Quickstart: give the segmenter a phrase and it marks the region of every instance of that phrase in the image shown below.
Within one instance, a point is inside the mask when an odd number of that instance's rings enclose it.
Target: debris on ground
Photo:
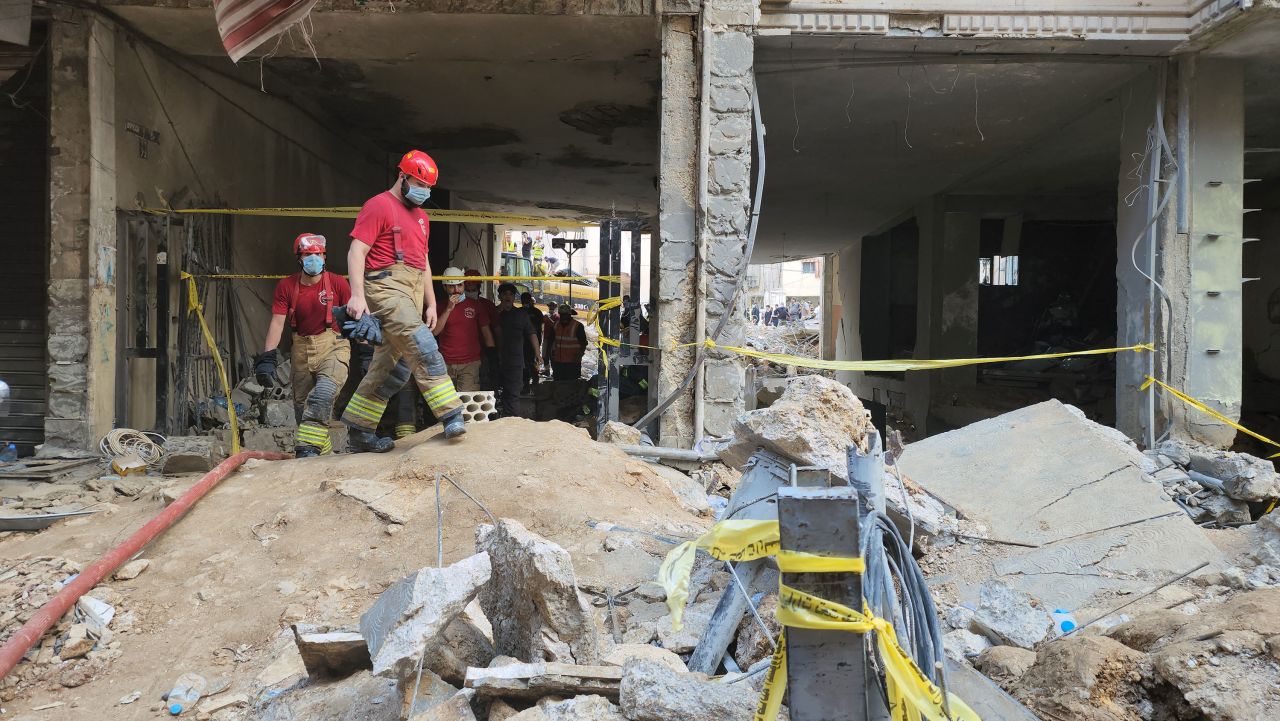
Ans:
[[[214,721],[511,721],[729,721],[753,718],[778,634],[778,572],[765,564],[737,566],[738,578],[704,553],[694,558],[682,628],[675,629],[657,567],[675,544],[696,538],[762,479],[785,484],[792,463],[798,478],[845,483],[852,445],[862,455],[876,452],[868,414],[848,389],[827,377],[794,376],[775,405],[743,414],[719,461],[646,462],[565,423],[507,419],[473,425],[463,443],[446,443],[434,429],[404,439],[391,454],[248,462],[191,510],[189,517],[82,599],[0,684],[0,697],[14,712],[57,708],[59,719],[98,719],[106,707],[162,714],[160,695],[187,673],[208,679],[192,717]],[[1021,719],[1025,710],[992,684],[998,684],[1046,721],[1237,721],[1280,717],[1280,512],[1261,515],[1274,479],[1255,458],[1168,443],[1149,454],[1062,404],[1050,401],[893,450],[885,479],[891,517],[913,546],[938,607],[947,666],[989,718]],[[8,637],[73,575],[183,492],[190,481],[136,473],[102,475],[99,467],[84,483],[44,483],[36,503],[121,501],[115,513],[65,522],[35,536],[0,537],[0,613],[0,638]],[[199,469],[216,463],[225,449],[214,435],[171,438],[169,456]],[[1218,521],[1227,510],[1246,520],[1239,528],[1198,528],[1184,505]],[[281,400],[241,387],[261,422]],[[720,604],[745,597],[754,610],[713,622]],[[617,426],[605,437],[631,446],[644,440]],[[1195,490],[1181,487],[1193,472],[1215,479]],[[714,638],[724,638],[706,665],[700,659]],[[750,508],[765,511],[767,491]]]

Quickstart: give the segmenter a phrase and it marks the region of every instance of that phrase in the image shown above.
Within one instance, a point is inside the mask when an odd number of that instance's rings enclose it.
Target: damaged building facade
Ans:
[[[741,358],[691,345],[713,336],[719,345],[741,345],[744,332],[728,301],[750,258],[757,263],[823,255],[829,279],[822,304],[825,346],[836,360],[999,357],[1153,344],[1157,353],[1131,351],[1055,365],[972,366],[925,373],[840,372],[839,380],[921,436],[1056,396],[1148,444],[1163,433],[1225,447],[1236,431],[1144,385],[1149,375],[1252,427],[1280,410],[1280,244],[1280,89],[1280,7],[1272,0],[1161,0],[1137,6],[1083,2],[885,3],[570,1],[528,5],[420,0],[384,5],[323,0],[260,61],[228,61],[208,2],[129,0],[94,5],[62,0],[36,4],[28,38],[6,34],[0,81],[13,106],[0,109],[0,142],[18,235],[10,242],[20,295],[2,312],[7,345],[0,373],[16,390],[5,432],[28,452],[35,444],[87,449],[112,427],[158,428],[191,399],[216,393],[215,368],[191,318],[184,274],[292,272],[288,241],[304,230],[345,239],[349,219],[157,214],[153,209],[349,207],[390,184],[393,159],[408,146],[430,150],[442,167],[436,207],[598,221],[612,217],[645,221],[652,239],[651,343],[662,349],[650,385],[650,404],[676,394],[656,429],[662,444],[687,447],[704,435],[727,436],[748,392]],[[242,374],[265,329],[270,286],[248,279],[202,285],[201,296],[234,374]],[[502,225],[433,223],[432,264],[494,268]]]

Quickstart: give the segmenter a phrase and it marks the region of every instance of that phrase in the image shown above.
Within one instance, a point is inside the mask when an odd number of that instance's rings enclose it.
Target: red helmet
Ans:
[[[424,152],[417,150],[411,150],[403,156],[399,164],[399,170],[408,176],[432,186],[437,183],[439,174],[438,168],[434,160]]]
[[[323,235],[308,233],[303,233],[296,237],[293,244],[295,255],[325,254],[327,241]]]

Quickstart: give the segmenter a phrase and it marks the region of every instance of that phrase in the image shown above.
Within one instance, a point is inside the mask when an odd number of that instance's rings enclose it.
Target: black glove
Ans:
[[[357,320],[347,320],[342,326],[345,335],[353,340],[365,342],[372,345],[382,345],[383,337],[380,321],[371,313],[366,313]]]
[[[352,321],[346,310],[345,306],[336,306],[330,309],[334,320],[341,330],[340,335],[345,338],[350,338],[345,328],[346,324]]]
[[[276,349],[264,352],[254,357],[255,364],[254,369],[257,383],[265,388],[270,388],[276,385],[275,375],[278,364],[278,353]]]

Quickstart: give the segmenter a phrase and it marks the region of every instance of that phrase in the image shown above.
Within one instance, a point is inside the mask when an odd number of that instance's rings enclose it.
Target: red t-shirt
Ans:
[[[308,286],[301,283],[302,272],[296,273],[279,281],[275,289],[272,313],[276,315],[285,315],[288,323],[295,333],[305,336],[318,335],[326,329],[326,299],[330,308],[346,304],[350,300],[351,292],[348,280],[340,275],[325,271],[318,283]],[[325,298],[325,278],[334,297],[330,299]],[[289,318],[291,309],[293,318]]]
[[[487,301],[464,298],[451,312],[444,329],[437,338],[440,351],[446,362],[450,364],[461,364],[474,362],[480,360],[482,356],[481,328],[490,324],[490,307]]]
[[[427,213],[420,208],[408,208],[388,190],[371,198],[363,205],[357,217],[350,237],[371,247],[366,259],[365,270],[376,270],[393,265],[396,261],[394,246],[393,228],[398,226],[401,230],[401,246],[405,262],[408,266],[424,270],[427,268],[427,257],[429,230]]]

